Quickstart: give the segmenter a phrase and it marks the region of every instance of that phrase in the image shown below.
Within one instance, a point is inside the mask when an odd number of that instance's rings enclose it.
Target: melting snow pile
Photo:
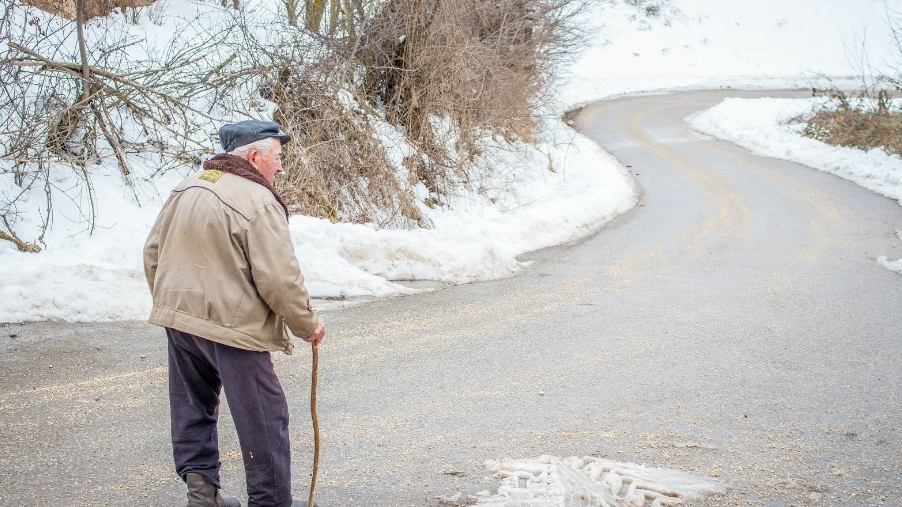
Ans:
[[[617,462],[596,457],[564,458],[544,455],[535,459],[492,461],[487,462],[488,468],[502,480],[496,495],[479,499],[478,505],[485,507],[659,507],[679,505],[685,500],[706,494],[719,492],[723,489],[711,478],[697,476],[676,470],[646,467],[638,464]]]

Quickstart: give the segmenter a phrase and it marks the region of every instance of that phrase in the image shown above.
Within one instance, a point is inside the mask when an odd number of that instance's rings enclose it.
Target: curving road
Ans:
[[[324,445],[316,496],[323,507],[415,507],[440,505],[437,498],[498,488],[482,464],[486,459],[592,455],[715,476],[727,491],[692,502],[691,506],[898,505],[902,493],[902,277],[879,266],[874,257],[902,258],[902,207],[839,178],[787,162],[757,157],[736,146],[696,135],[681,122],[684,116],[742,92],[700,92],[626,98],[591,105],[578,117],[579,128],[630,167],[644,194],[639,206],[588,240],[531,254],[532,266],[517,277],[326,311],[330,334],[320,353],[319,413]],[[74,325],[38,324],[0,326],[0,506],[182,506],[184,491],[170,469],[164,345],[161,331],[143,323]],[[312,449],[307,410],[310,356],[302,347],[294,357],[275,356],[292,404],[296,497],[305,498]],[[241,493],[241,463],[232,429],[222,431],[225,487]]]

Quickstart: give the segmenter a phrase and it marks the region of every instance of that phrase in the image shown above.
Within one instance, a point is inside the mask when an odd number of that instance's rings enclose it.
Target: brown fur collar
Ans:
[[[268,189],[283,208],[287,219],[289,215],[287,207],[277,192],[251,164],[243,158],[225,153],[221,153],[204,162],[203,167],[206,170],[217,170],[233,174],[242,177],[259,184]]]

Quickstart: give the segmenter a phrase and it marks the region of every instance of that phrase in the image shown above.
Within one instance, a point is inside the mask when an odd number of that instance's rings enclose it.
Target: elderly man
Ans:
[[[175,469],[188,486],[188,507],[241,507],[239,500],[220,496],[220,460],[217,429],[221,389],[226,393],[243,455],[249,507],[306,507],[308,503],[292,500],[287,402],[269,354],[274,351],[292,352],[293,345],[284,327],[305,341],[318,344],[325,336],[324,323],[312,309],[287,226],[288,210],[273,187],[276,174],[282,172],[281,149],[290,139],[276,123],[253,120],[224,125],[219,132],[224,153],[205,162],[201,173],[187,177],[172,191],[150,233],[144,248],[145,273],[154,301],[149,322],[165,327],[168,339],[171,428]]]

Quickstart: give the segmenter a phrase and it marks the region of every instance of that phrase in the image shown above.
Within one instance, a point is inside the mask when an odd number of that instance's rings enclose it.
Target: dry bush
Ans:
[[[489,134],[532,140],[539,109],[537,101],[552,75],[552,64],[571,49],[577,38],[565,25],[583,4],[564,0],[393,0],[369,3],[365,20],[362,9],[353,11],[361,18],[353,23],[331,20],[330,25],[359,28],[319,33],[301,28],[296,31],[305,42],[253,48],[263,80],[261,95],[279,106],[272,117],[296,138],[284,148],[286,173],[277,186],[295,211],[336,221],[370,222],[381,226],[404,227],[423,224],[412,189],[420,182],[433,194],[428,201],[433,204],[469,179],[473,161],[479,154],[479,141]],[[383,142],[375,137],[375,123],[382,119],[399,128],[414,147],[400,168],[392,164]],[[312,39],[324,50],[316,55],[298,55],[291,47],[308,47]]]
[[[376,136],[378,116],[352,93],[353,66],[341,59],[337,51],[324,51],[320,54],[301,57],[289,50],[260,47],[254,53],[259,60],[261,97],[278,105],[272,116],[294,140],[283,147],[283,161],[287,171],[277,182],[277,189],[294,212],[341,222],[373,223],[383,227],[407,227],[420,224],[421,216],[413,201],[409,183],[398,174],[381,139]]]
[[[877,92],[877,100],[859,99],[851,99],[842,92],[835,90],[829,93],[832,100],[818,110],[809,118],[804,119],[805,126],[802,131],[804,135],[832,145],[851,147],[864,150],[879,148],[890,154],[902,154],[902,111],[893,107],[887,91]]]
[[[576,40],[567,22],[583,5],[579,2],[560,0],[391,0],[384,3],[372,20],[363,27],[360,45],[355,55],[365,68],[362,87],[369,99],[383,108],[388,121],[403,127],[407,135],[425,157],[410,161],[414,174],[433,192],[442,194],[467,179],[466,161],[479,150],[475,142],[485,131],[532,141],[539,96],[548,84],[553,71],[552,64],[572,48]],[[453,129],[435,129],[437,120],[446,118],[452,122]]]
[[[155,0],[84,0],[83,4],[85,19],[90,19],[106,15],[118,8],[122,10],[140,8],[152,4]],[[24,3],[32,5],[45,11],[69,20],[76,20],[76,0],[22,0]]]
[[[421,217],[412,199],[409,187],[396,174],[383,144],[374,135],[374,119],[369,112],[361,109],[350,99],[348,92],[337,89],[333,83],[313,81],[310,74],[296,76],[292,84],[305,86],[305,92],[300,94],[274,94],[274,98],[280,105],[273,118],[291,132],[296,141],[285,145],[283,151],[286,167],[290,168],[279,181],[278,188],[281,194],[296,212],[330,219],[334,222],[374,223],[380,226],[404,227],[419,224]]]
[[[0,202],[0,239],[11,239],[20,248],[28,242],[18,237],[15,229],[25,214],[22,203],[41,194],[42,231],[52,222],[53,201],[60,198],[75,202],[88,231],[93,230],[95,206],[90,168],[107,157],[115,160],[126,183],[134,189],[135,181],[150,175],[134,171],[136,166],[153,168],[158,172],[199,163],[201,155],[209,150],[209,126],[213,121],[204,97],[213,97],[233,84],[221,80],[218,72],[229,57],[211,49],[219,47],[229,38],[227,32],[203,33],[192,40],[177,40],[162,52],[139,59],[127,50],[141,42],[113,23],[95,25],[89,42],[85,40],[81,24],[50,17],[32,8],[11,3],[0,14],[0,38],[8,41],[0,50],[0,174],[11,184],[3,187]],[[57,187],[53,178],[66,173],[78,176],[78,183],[68,187]],[[43,231],[31,243],[42,243]]]
[[[0,102],[0,170],[14,176],[10,191],[0,195],[0,230],[12,235],[24,196],[30,189],[48,188],[45,225],[49,222],[52,197],[68,190],[50,190],[50,166],[76,169],[89,193],[86,217],[94,224],[89,166],[113,154],[127,181],[134,180],[129,165],[138,157],[155,156],[159,170],[198,163],[200,154],[209,150],[212,133],[224,118],[265,117],[270,113],[296,139],[284,148],[286,172],[278,187],[294,211],[335,221],[366,222],[389,227],[424,226],[414,194],[422,182],[433,194],[426,199],[433,205],[470,179],[483,140],[490,136],[531,141],[540,115],[540,97],[551,79],[555,63],[565,62],[578,40],[568,24],[587,0],[344,0],[329,3],[347,7],[326,12],[320,32],[275,21],[243,8],[233,11],[231,25],[202,28],[194,39],[174,41],[164,53],[136,62],[125,49],[137,43],[123,34],[93,32],[87,55],[73,51],[73,25],[64,23],[36,31],[27,27],[41,25],[37,17],[14,15],[10,5],[0,13],[0,33],[11,41],[0,55],[0,81],[4,82]],[[377,134],[386,121],[398,128],[389,136]],[[388,136],[403,147],[385,146]],[[402,163],[392,158],[401,150],[406,157]]]
[[[897,98],[902,89],[902,68],[894,68],[895,75],[875,74],[863,49],[851,63],[858,69],[861,87],[853,96],[832,85],[826,90],[813,89],[813,96],[823,96],[829,99],[812,114],[795,120],[804,125],[802,132],[807,136],[832,145],[851,147],[864,150],[879,148],[890,154],[902,155],[902,109]],[[902,14],[886,6],[887,22],[892,32],[898,55],[902,55]],[[818,78],[829,81],[824,75]]]

